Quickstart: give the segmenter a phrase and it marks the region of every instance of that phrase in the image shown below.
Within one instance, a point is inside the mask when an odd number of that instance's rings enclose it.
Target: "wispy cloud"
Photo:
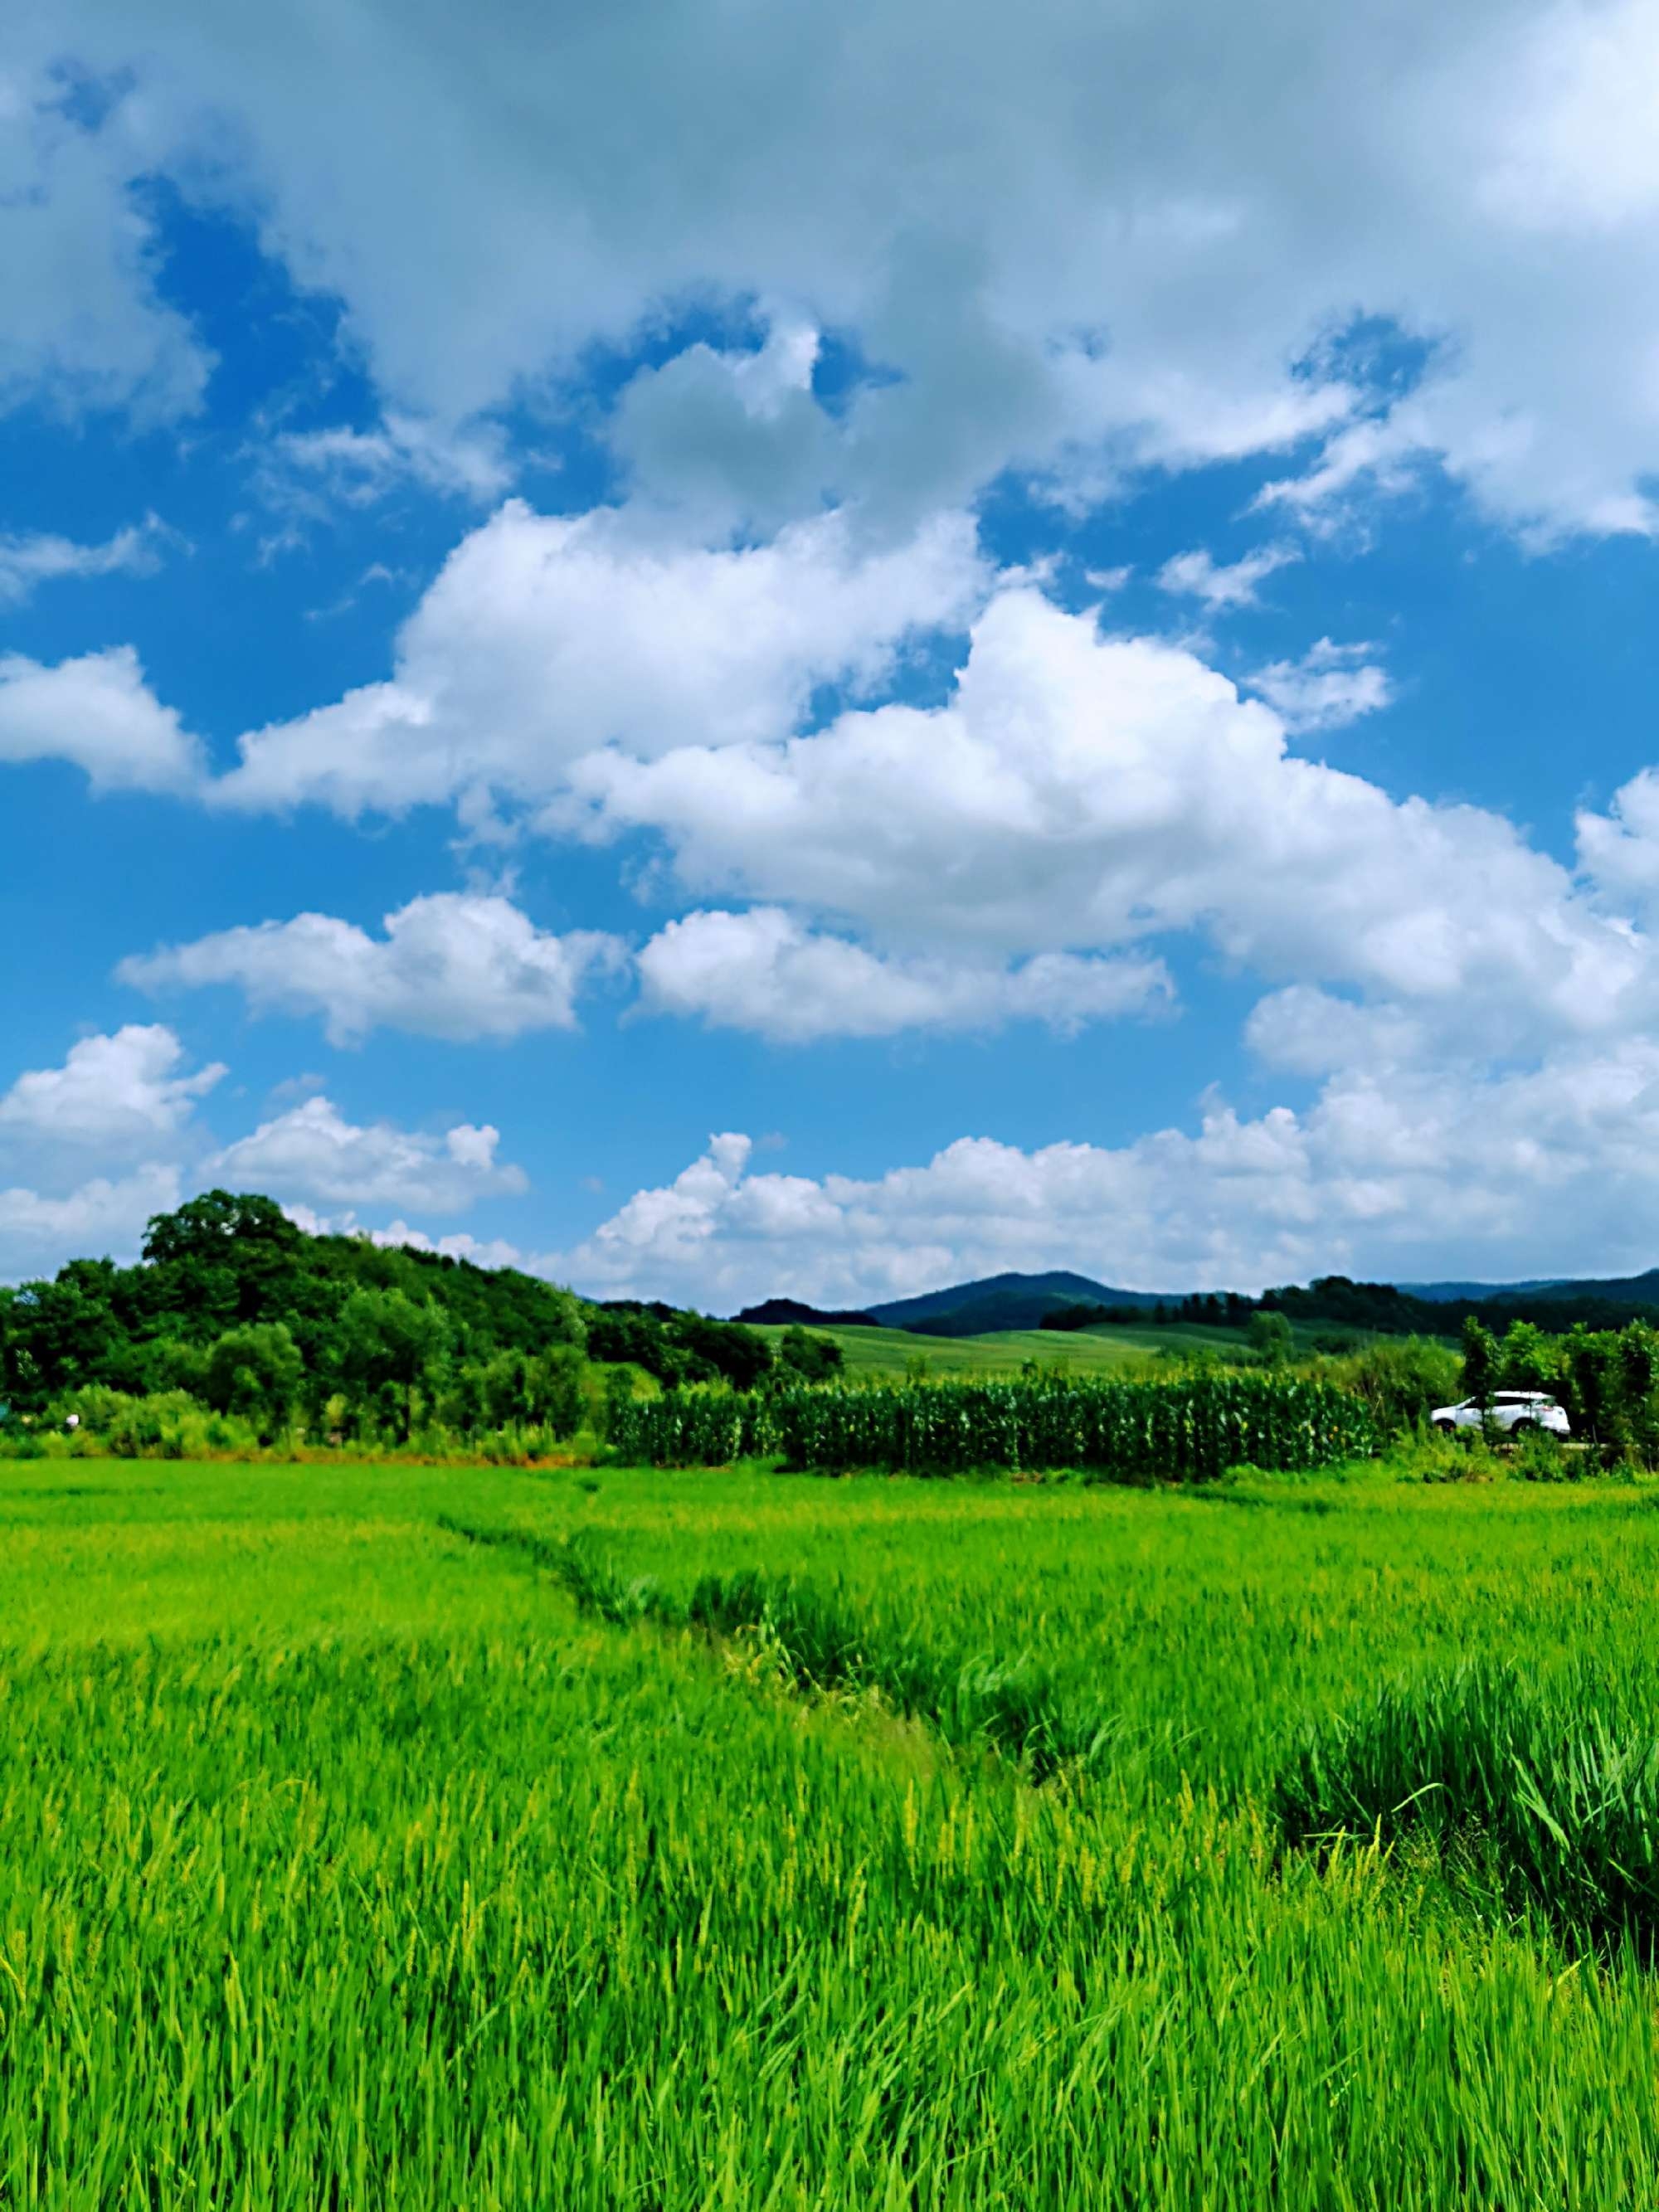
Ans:
[[[1267,546],[1230,565],[1218,564],[1206,549],[1190,550],[1170,558],[1158,573],[1157,582],[1165,592],[1197,599],[1212,611],[1237,610],[1259,605],[1258,586],[1271,574],[1301,560],[1301,554],[1292,546],[1277,544]]]
[[[59,580],[106,576],[116,574],[149,574],[160,568],[162,552],[168,546],[185,543],[152,513],[139,525],[128,526],[101,544],[83,544],[55,533],[38,532],[0,536],[0,605],[16,605],[27,601],[41,584]]]

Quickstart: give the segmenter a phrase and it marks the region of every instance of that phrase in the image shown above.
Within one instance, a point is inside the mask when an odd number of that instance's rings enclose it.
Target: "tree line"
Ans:
[[[69,1401],[83,1400],[88,1418],[155,1422],[167,1407],[183,1418],[190,1407],[251,1429],[263,1443],[296,1427],[319,1439],[398,1444],[428,1429],[468,1439],[516,1425],[552,1440],[570,1436],[590,1417],[599,1394],[593,1363],[625,1363],[667,1391],[714,1381],[750,1390],[775,1377],[821,1380],[840,1366],[840,1346],[801,1329],[786,1330],[777,1344],[755,1329],[658,1304],[591,1303],[536,1277],[404,1247],[379,1247],[364,1238],[304,1233],[266,1196],[213,1190],[149,1222],[139,1265],[76,1259],[50,1279],[0,1289],[0,1404],[12,1420],[33,1423]]]
[[[1191,1293],[1149,1304],[1067,1304],[1043,1315],[1040,1327],[1066,1332],[1103,1326],[1142,1327],[1174,1324],[1240,1330],[1255,1312],[1278,1313],[1294,1322],[1362,1334],[1455,1337],[1467,1313],[1498,1334],[1519,1319],[1556,1334],[1578,1325],[1597,1332],[1615,1331],[1632,1322],[1659,1324],[1659,1308],[1642,1295],[1610,1296],[1592,1287],[1552,1286],[1481,1300],[1429,1301],[1390,1284],[1357,1281],[1342,1275],[1326,1275],[1304,1285],[1266,1289],[1257,1298],[1237,1291]]]

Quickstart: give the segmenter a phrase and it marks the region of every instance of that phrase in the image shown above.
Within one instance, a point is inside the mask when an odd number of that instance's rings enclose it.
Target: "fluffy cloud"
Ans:
[[[698,912],[666,926],[637,957],[649,1011],[703,1017],[713,1024],[750,1030],[788,1042],[801,1042],[830,1036],[880,1036],[906,1029],[986,1029],[1012,1019],[1038,1019],[1062,1030],[1163,1003],[1170,988],[1159,961],[1100,959],[1049,953],[1009,969],[935,958],[881,957],[845,939],[811,933],[778,908],[762,908],[743,913]]]
[[[781,316],[758,351],[726,351],[696,343],[661,366],[641,370],[625,387],[609,427],[610,443],[643,501],[671,511],[713,544],[736,533],[767,535],[823,504],[846,472],[847,457],[836,423],[813,397],[812,379],[821,343],[811,325]]]
[[[632,20],[473,10],[464,26],[368,0],[344,13],[286,4],[185,25],[161,0],[71,0],[52,17],[52,46],[137,88],[95,132],[37,105],[21,190],[0,198],[25,274],[7,293],[19,374],[63,358],[98,389],[189,391],[200,366],[151,293],[129,180],[161,169],[260,210],[264,241],[305,284],[334,292],[394,408],[458,420],[633,331],[665,300],[758,299],[775,322],[857,332],[866,357],[896,373],[858,391],[834,437],[842,489],[869,499],[955,503],[1012,460],[1052,467],[1062,481],[1149,461],[1172,465],[1373,431],[1373,460],[1443,459],[1494,511],[1528,525],[1648,529],[1658,427],[1648,370],[1656,340],[1651,9],[1635,0],[1588,9],[1540,0],[1403,1],[1386,21],[1299,0],[1268,21],[1199,0],[1145,13],[915,4],[739,15],[674,0],[642,41]],[[813,439],[725,409],[702,387],[659,392],[649,408],[677,481],[690,453],[776,451],[777,474],[808,497],[823,471],[801,459]],[[1353,316],[1388,319],[1432,351],[1420,386],[1400,398],[1339,342]]]
[[[220,1063],[186,1073],[184,1049],[175,1033],[162,1025],[127,1025],[112,1035],[88,1036],[72,1046],[61,1066],[22,1073],[0,1097],[0,1139],[32,1146],[88,1146],[112,1153],[164,1146],[185,1130],[200,1100],[228,1072]]]
[[[895,705],[845,714],[820,733],[760,744],[680,748],[648,762],[606,750],[574,766],[572,781],[591,803],[592,835],[650,827],[667,839],[678,877],[694,896],[734,893],[849,922],[887,945],[1001,959],[1135,945],[1158,933],[1201,931],[1229,957],[1273,980],[1342,986],[1436,1012],[1462,1052],[1520,1051],[1553,1035],[1592,1032],[1644,1017],[1655,1005],[1652,945],[1601,914],[1557,863],[1529,847],[1505,819],[1475,808],[1394,800],[1374,784],[1291,754],[1280,718],[1187,652],[1146,639],[1111,639],[1024,588],[1000,594],[979,621],[953,698],[932,710]]]
[[[173,710],[161,704],[148,688],[136,651],[125,646],[46,665],[15,653],[0,656],[0,763],[62,759],[84,769],[95,792],[125,789],[184,793],[197,787],[203,771],[202,750]]]
[[[484,1196],[521,1194],[529,1186],[521,1169],[495,1158],[500,1134],[494,1127],[460,1124],[437,1136],[407,1131],[385,1121],[361,1127],[349,1123],[325,1097],[315,1097],[264,1123],[208,1161],[204,1175],[212,1180],[319,1206],[387,1206],[441,1213],[459,1212]]]
[[[0,58],[0,264],[7,277],[0,318],[0,408],[34,398],[63,413],[120,406],[147,423],[186,413],[196,406],[210,366],[183,317],[159,299],[154,283],[154,238],[131,187],[155,159],[142,106],[116,99],[95,122],[70,99],[68,82],[44,64],[64,52],[63,27],[9,23],[4,58]],[[37,36],[52,50],[32,58],[25,50]]]
[[[630,514],[603,508],[578,518],[540,516],[512,501],[457,550],[401,635],[396,675],[301,719],[243,738],[241,766],[211,788],[217,804],[251,809],[319,802],[349,817],[494,790],[531,799],[556,794],[572,757],[610,742],[649,756],[678,744],[757,739],[801,718],[816,685],[878,684],[910,632],[965,620],[985,588],[970,520],[949,515],[896,546],[861,546],[842,516],[827,515],[788,528],[769,543],[716,552],[653,537]]]
[[[670,1185],[641,1192],[550,1269],[592,1292],[691,1297],[720,1310],[773,1293],[836,1304],[870,1302],[1005,1270],[1068,1267],[1127,1289],[1256,1288],[1331,1269],[1411,1280],[1474,1271],[1494,1277],[1647,1267],[1659,1242],[1659,1045],[1633,1039],[1607,1049],[1567,1048],[1530,1073],[1492,1075],[1473,1084],[1427,1075],[1337,1078],[1303,1115],[1280,1106],[1250,1121],[1216,1103],[1196,1134],[1166,1129],[1117,1149],[1073,1142],[1028,1152],[985,1138],[963,1138],[927,1161],[871,1179],[753,1171],[747,1138],[726,1134]]]
[[[1659,769],[1644,769],[1617,792],[1607,815],[1583,809],[1576,820],[1580,863],[1609,901],[1627,902],[1641,908],[1650,904],[1659,890]]]
[[[1366,644],[1337,645],[1323,637],[1297,659],[1272,662],[1249,677],[1249,685],[1274,708],[1287,730],[1295,734],[1310,733],[1343,726],[1391,703],[1395,693],[1385,668],[1364,657],[1376,649]]]
[[[331,1042],[350,1044],[380,1026],[455,1041],[510,1038],[538,1029],[574,1027],[576,994],[590,978],[620,966],[624,956],[618,939],[583,931],[561,936],[540,931],[504,897],[438,893],[415,900],[385,918],[380,939],[343,920],[315,913],[234,929],[121,963],[118,979],[150,992],[224,983],[240,987],[254,1011],[322,1016]]]
[[[172,1165],[150,1164],[119,1179],[93,1178],[63,1196],[52,1196],[23,1187],[0,1188],[0,1280],[14,1280],[38,1273],[52,1273],[70,1256],[108,1256],[128,1261],[137,1257],[149,1218],[177,1206],[183,1194],[179,1171]]]
[[[332,1215],[321,1214],[304,1204],[295,1203],[283,1208],[290,1219],[308,1234],[362,1237],[378,1247],[434,1252],[489,1269],[513,1267],[528,1273],[550,1273],[553,1263],[527,1254],[504,1238],[479,1239],[463,1231],[436,1237],[398,1218],[382,1229],[362,1224],[355,1211]]]

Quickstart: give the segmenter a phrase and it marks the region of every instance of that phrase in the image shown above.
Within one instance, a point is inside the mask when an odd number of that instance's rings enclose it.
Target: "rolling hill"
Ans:
[[[949,1287],[938,1291],[871,1306],[869,1316],[882,1326],[928,1335],[963,1336],[1037,1328],[1045,1315],[1067,1304],[1122,1305],[1150,1310],[1161,1302],[1158,1294],[1120,1290],[1063,1269],[1035,1274],[1010,1273]]]

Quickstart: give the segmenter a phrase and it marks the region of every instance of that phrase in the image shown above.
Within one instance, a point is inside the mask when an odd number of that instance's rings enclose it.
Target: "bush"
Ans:
[[[1435,1407],[1451,1402],[1462,1395],[1462,1375],[1458,1356],[1450,1347],[1429,1337],[1383,1338],[1341,1358],[1329,1370],[1332,1379],[1364,1401],[1380,1430],[1386,1434],[1401,1434],[1422,1424]]]

